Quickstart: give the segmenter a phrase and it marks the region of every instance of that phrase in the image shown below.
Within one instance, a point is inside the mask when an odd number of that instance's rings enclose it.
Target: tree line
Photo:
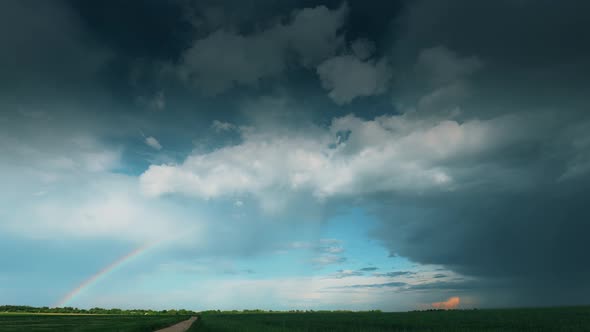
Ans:
[[[245,309],[243,310],[208,310],[199,312],[202,314],[238,314],[261,313],[380,313],[383,311],[379,310],[356,311],[350,310],[273,310],[251,309]]]
[[[79,314],[100,314],[123,315],[192,315],[197,313],[190,310],[181,309],[159,310],[161,311],[146,309],[123,309],[113,308],[109,309],[96,307],[89,309],[81,309],[74,307],[37,307],[13,305],[2,305],[0,308],[0,312],[13,313],[56,313]]]

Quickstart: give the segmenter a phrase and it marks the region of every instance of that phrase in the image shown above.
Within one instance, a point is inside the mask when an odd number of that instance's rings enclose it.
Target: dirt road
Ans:
[[[187,331],[190,327],[198,318],[199,317],[192,317],[189,319],[181,322],[169,327],[155,331],[156,332],[183,332]]]

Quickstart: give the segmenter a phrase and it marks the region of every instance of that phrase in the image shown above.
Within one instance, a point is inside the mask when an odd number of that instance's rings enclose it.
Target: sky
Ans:
[[[477,308],[590,304],[590,266],[588,258],[590,163],[590,30],[590,1],[437,1],[294,0],[220,1],[70,1],[4,0],[0,6],[0,303],[40,306],[215,309],[332,309],[401,311],[434,308]]]

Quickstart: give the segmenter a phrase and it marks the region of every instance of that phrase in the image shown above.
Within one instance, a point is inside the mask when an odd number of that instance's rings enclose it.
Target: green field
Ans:
[[[460,331],[590,331],[590,307],[564,307],[558,308],[476,310],[430,311],[398,313],[358,312],[272,313],[203,313],[190,331],[209,332],[231,331],[246,332],[323,332],[334,331],[349,332],[406,331]],[[183,315],[102,315],[20,314],[0,314],[0,332],[11,331],[78,331],[82,332],[115,331],[150,331],[172,325],[190,317]]]
[[[0,314],[0,332],[12,331],[62,331],[66,332],[70,331],[91,332],[105,331],[122,332],[136,332],[151,331],[172,325],[178,322],[190,318],[186,316],[171,316],[159,315],[149,316],[127,315],[81,315],[43,314],[9,314]]]
[[[203,314],[190,331],[209,332],[231,331],[254,332],[321,332],[335,331],[344,332],[413,331],[466,331],[590,331],[590,307],[569,307],[564,308],[515,309],[438,311],[395,313],[289,313]]]

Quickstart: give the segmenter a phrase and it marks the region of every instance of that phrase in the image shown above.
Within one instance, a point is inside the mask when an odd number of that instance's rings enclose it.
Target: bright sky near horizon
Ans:
[[[586,17],[590,3],[581,1],[467,1],[261,0],[239,3],[232,1],[142,1],[0,0],[0,293],[0,304],[89,307],[219,309],[311,309],[394,310],[584,304],[590,294],[590,264],[585,264],[590,215],[587,205],[590,182],[590,24]]]

